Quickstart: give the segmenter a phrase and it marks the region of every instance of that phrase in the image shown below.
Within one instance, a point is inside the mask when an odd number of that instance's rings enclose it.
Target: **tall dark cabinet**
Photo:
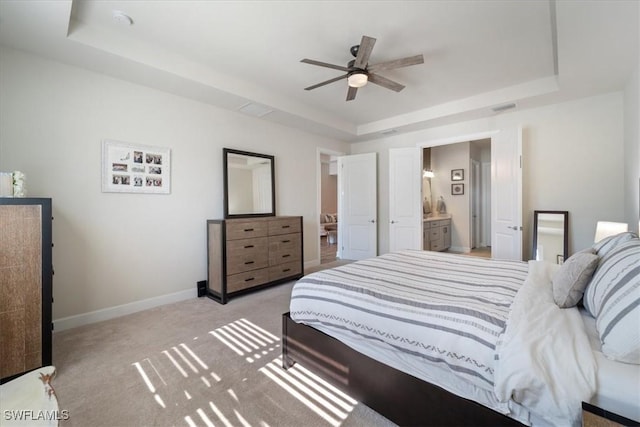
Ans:
[[[4,382],[21,374],[52,363],[52,202],[50,198],[0,198],[0,343],[0,382]]]

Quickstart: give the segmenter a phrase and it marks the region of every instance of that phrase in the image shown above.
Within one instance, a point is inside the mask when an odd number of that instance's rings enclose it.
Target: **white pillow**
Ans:
[[[558,307],[563,308],[573,307],[579,302],[583,295],[585,289],[589,283],[596,268],[598,266],[599,256],[594,253],[592,248],[574,254],[565,261],[552,278],[552,285],[554,300]]]
[[[599,266],[585,292],[584,299],[584,304],[588,311],[596,317],[596,327],[602,346],[602,351],[608,358],[629,363],[640,364],[640,239],[636,238],[619,245],[612,249],[602,258]]]

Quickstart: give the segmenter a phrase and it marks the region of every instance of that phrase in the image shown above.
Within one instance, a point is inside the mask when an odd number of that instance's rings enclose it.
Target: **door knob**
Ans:
[[[393,220],[390,221],[391,224],[395,224],[397,222]]]
[[[375,223],[375,220],[373,219],[368,222]]]

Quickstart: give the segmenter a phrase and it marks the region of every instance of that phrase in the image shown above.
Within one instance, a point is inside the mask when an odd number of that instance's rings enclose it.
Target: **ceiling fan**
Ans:
[[[367,36],[363,36],[359,45],[352,46],[349,51],[356,58],[348,62],[347,67],[327,63],[310,59],[302,59],[301,62],[305,63],[334,69],[346,72],[346,74],[305,88],[305,90],[310,90],[347,78],[349,86],[346,99],[348,101],[355,99],[358,88],[363,86],[370,82],[394,91],[398,92],[405,88],[405,86],[377,74],[380,71],[390,70],[407,66],[420,64],[424,63],[423,55],[417,55],[370,65],[368,62],[375,43],[377,39]]]

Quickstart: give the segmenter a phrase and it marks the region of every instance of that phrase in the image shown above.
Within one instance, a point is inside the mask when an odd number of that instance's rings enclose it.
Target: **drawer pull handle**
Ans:
[[[244,229],[245,232],[249,232],[254,231],[254,228],[247,228],[249,229]]]
[[[288,243],[291,241],[289,240],[283,240],[282,243]]]
[[[255,279],[252,277],[250,278],[245,279],[245,282],[253,281]]]
[[[248,261],[243,264],[248,265],[255,263],[254,262],[254,261]]]
[[[281,227],[284,229],[289,228],[291,227],[289,225],[285,225]]]
[[[291,256],[289,255],[291,254],[286,254],[281,257],[285,258]]]
[[[252,248],[255,246],[253,245],[247,245],[243,247],[246,249],[247,248]]]
[[[282,272],[288,272],[292,269],[288,268],[287,269],[283,269]]]

